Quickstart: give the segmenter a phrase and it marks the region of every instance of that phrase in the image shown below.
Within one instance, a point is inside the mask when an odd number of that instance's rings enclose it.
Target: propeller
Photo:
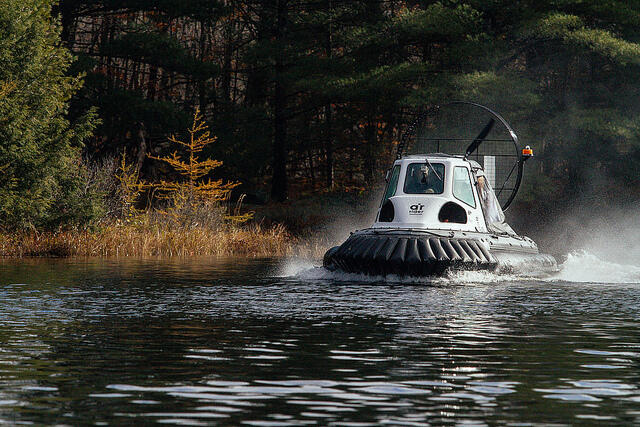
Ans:
[[[495,121],[492,117],[485,127],[469,146],[466,150],[464,158],[465,160],[475,151],[476,151],[490,132],[495,124]]]

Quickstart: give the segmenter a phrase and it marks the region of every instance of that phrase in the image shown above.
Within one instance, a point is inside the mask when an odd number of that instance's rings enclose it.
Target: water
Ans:
[[[601,262],[587,254],[578,254],[569,259],[558,276],[542,279],[467,273],[427,283],[393,283],[332,276],[321,270],[309,270],[307,263],[284,263],[278,260],[104,261],[5,261],[0,267],[0,422],[69,425],[144,424],[201,425],[438,425],[640,424],[640,268]]]

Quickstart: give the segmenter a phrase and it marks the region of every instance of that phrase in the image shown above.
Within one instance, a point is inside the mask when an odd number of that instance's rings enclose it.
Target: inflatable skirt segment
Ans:
[[[324,256],[323,265],[330,270],[341,270],[348,273],[357,273],[371,275],[436,276],[442,274],[451,267],[465,270],[494,270],[499,262],[490,252],[484,242],[474,239],[440,237],[427,234],[400,233],[385,234],[354,233],[341,245],[329,249]]]

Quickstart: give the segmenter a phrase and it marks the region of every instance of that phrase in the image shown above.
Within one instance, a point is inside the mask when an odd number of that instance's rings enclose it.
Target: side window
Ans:
[[[395,195],[399,177],[400,171],[400,165],[397,165],[393,168],[389,182],[385,191],[384,197],[382,201],[382,204]]]
[[[459,200],[474,208],[476,207],[476,204],[469,173],[468,169],[463,167],[455,167],[454,171],[453,190],[453,195]]]

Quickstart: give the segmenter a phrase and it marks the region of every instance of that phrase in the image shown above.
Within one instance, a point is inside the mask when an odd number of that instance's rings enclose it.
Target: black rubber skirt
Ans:
[[[427,234],[399,233],[388,234],[362,233],[354,233],[341,245],[329,249],[324,256],[323,265],[330,270],[340,270],[350,273],[358,273],[370,275],[432,276],[442,275],[449,268],[468,270],[494,270],[498,262],[483,243],[477,240],[441,237],[432,236]]]

